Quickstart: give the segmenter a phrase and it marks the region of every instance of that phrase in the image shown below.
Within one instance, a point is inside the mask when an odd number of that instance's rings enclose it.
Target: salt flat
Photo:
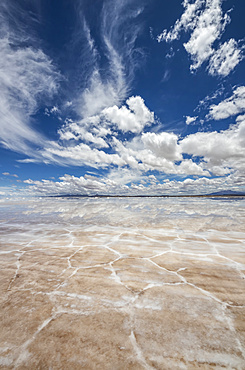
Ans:
[[[245,199],[179,198],[101,198],[38,198],[26,200],[1,200],[0,205],[0,300],[1,304],[0,365],[2,369],[207,369],[245,369]]]

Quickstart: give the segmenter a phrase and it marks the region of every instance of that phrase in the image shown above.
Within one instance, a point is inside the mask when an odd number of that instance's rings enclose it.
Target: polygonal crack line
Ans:
[[[189,282],[183,277],[184,281],[185,279],[186,284],[198,290],[202,293],[208,297],[212,299],[223,306],[227,307],[236,308],[241,308],[245,307],[244,305],[239,306],[231,304],[227,302],[225,302],[221,300],[214,295],[208,291],[199,287],[194,284]],[[183,276],[179,274],[177,274],[180,276]]]
[[[212,245],[213,243],[210,242],[207,238],[203,237],[203,238],[207,243],[208,244],[213,247],[214,250],[216,255],[229,261],[233,264],[236,265],[236,269],[240,272],[244,279],[245,275],[243,274],[242,274],[238,267],[242,267],[242,265],[238,262],[237,262],[232,259],[225,256],[221,254],[217,248],[216,249],[215,245],[216,244]],[[211,255],[212,254],[207,254],[207,256]]]
[[[20,271],[21,264],[20,260],[22,256],[27,252],[23,251],[17,258],[16,265],[16,270],[14,275],[10,282],[8,287],[7,290],[8,291],[10,291],[12,286],[16,279],[18,275],[19,269]]]
[[[113,263],[119,260],[120,258],[120,257],[112,261],[99,264],[88,266],[80,267],[74,268],[76,267],[70,267],[75,270],[71,273],[71,275],[66,278],[63,282],[59,284],[55,290],[57,290],[64,286],[68,281],[69,280],[75,275],[76,275],[79,270],[83,270],[90,269],[97,267],[104,267],[110,265],[110,263]]]
[[[30,242],[26,245],[26,246],[19,250],[15,251],[15,253],[20,253],[20,254],[17,258],[16,265],[16,269],[15,273],[8,286],[7,291],[10,291],[12,286],[16,279],[18,275],[18,273],[21,267],[21,259],[25,253],[29,253],[33,252],[50,250],[56,248],[50,247],[52,248],[39,248],[28,250],[23,251],[23,249],[27,247],[27,245],[29,245],[34,241]],[[70,256],[70,258],[83,248],[84,247],[80,247],[74,254]],[[63,270],[63,271],[61,274],[65,272],[70,266],[68,266],[68,268]]]
[[[226,321],[230,331],[235,334],[235,340],[237,344],[237,346],[242,355],[242,356],[245,360],[245,350],[242,345],[237,335],[237,332],[234,325],[234,322],[229,314],[229,313],[225,312],[227,311],[227,306],[229,305],[223,304],[222,307],[222,314],[224,318],[225,322]]]
[[[72,261],[70,261],[72,257],[73,257],[81,250],[87,246],[88,245],[84,245],[80,247],[79,247],[75,252],[70,255],[71,256],[66,257],[68,266],[67,268],[63,269],[63,271],[58,275],[56,276],[58,277],[62,275],[69,269],[75,268],[76,267],[72,267],[71,262]]]
[[[155,369],[154,367],[150,366],[147,362],[143,353],[142,350],[137,342],[135,335],[133,330],[131,330],[131,333],[129,337],[130,340],[133,348],[133,350],[135,353],[139,363],[147,370]]]
[[[162,244],[163,242],[164,241],[153,238],[147,236],[143,234],[140,234],[142,237],[152,242],[153,242],[157,243]],[[170,243],[169,241],[170,245],[170,249],[171,247],[171,246],[175,240],[174,238],[173,241],[172,239]]]
[[[197,254],[189,252],[181,252],[172,250],[168,250],[156,255],[148,257],[150,259],[152,259],[163,255],[168,253],[179,254],[188,256],[201,257],[212,257],[217,256],[219,257],[227,260],[233,264],[235,269],[237,270],[243,279],[245,279],[245,276],[238,267],[243,268],[242,264],[231,259],[225,256],[224,256],[217,251],[216,253],[199,253]],[[147,259],[147,257],[144,258]]]
[[[122,282],[121,278],[119,276],[116,272],[116,271],[113,266],[113,263],[123,258],[118,258],[118,259],[109,263],[110,269],[110,270],[112,273],[112,277],[113,277],[115,282],[121,285],[129,291],[135,295],[135,296],[132,303],[132,301],[129,301],[126,305],[128,305],[135,302],[135,301],[139,296],[139,295],[143,293],[144,289],[142,289],[139,291],[135,291],[126,284]],[[125,306],[125,305],[123,306],[124,308]]]
[[[33,242],[32,240],[31,242],[27,243],[23,248],[19,249],[9,252],[10,253],[19,253],[19,255],[15,263],[16,264],[16,268],[15,273],[8,286],[7,291],[10,291],[12,286],[16,279],[21,266],[20,260],[23,255],[27,252],[31,252],[33,250],[23,251],[24,247],[25,248]],[[33,251],[40,250],[44,250],[42,249],[36,249]]]
[[[117,255],[121,258],[123,255],[121,253],[114,249],[110,247],[109,248],[109,244],[113,243],[111,242],[107,243],[107,244],[100,246],[112,252]]]
[[[43,329],[47,327],[49,323],[56,319],[63,314],[61,313],[63,312],[54,312],[48,319],[44,320],[42,324],[40,325],[39,326],[35,333],[33,334],[31,338],[26,341],[19,347],[20,351],[20,355],[18,357],[15,362],[14,369],[15,369],[25,361],[26,357],[25,358],[26,354],[27,348],[33,343],[37,336]]]
[[[233,260],[225,256],[224,256],[218,252],[217,251],[217,256],[219,256],[219,257],[224,259],[230,262],[234,265],[235,265],[234,267],[238,272],[242,279],[245,279],[245,276],[240,269],[241,268],[243,268],[242,264],[240,264],[240,263]]]
[[[152,259],[148,258],[143,258],[148,261],[160,269],[161,269],[167,272],[175,275],[179,277],[182,282],[186,284],[187,282],[185,278],[181,275],[179,275],[179,273],[175,271],[169,270],[157,264],[156,262],[152,261]]]
[[[130,290],[122,281],[118,274],[117,275],[116,271],[113,266],[114,261],[111,261],[109,264],[110,267],[109,268],[112,274],[112,276],[114,280],[114,281],[123,286],[127,289]],[[120,257],[119,259],[121,259]]]
[[[203,237],[202,236],[203,241],[204,239],[208,245],[212,248],[215,253],[215,254],[219,255],[219,253],[215,246],[215,244],[210,242],[207,238]]]
[[[46,237],[48,235],[42,235],[44,236],[39,236],[39,237],[34,239],[27,243],[25,245],[21,250],[25,248],[29,248],[27,247],[32,246],[33,243],[41,241],[39,240],[42,239]]]
[[[87,244],[89,245],[84,245],[78,248],[73,254],[68,257],[67,256],[68,268],[66,270],[70,268],[74,268],[71,264],[71,258],[75,256],[78,252],[86,247],[91,247],[91,244]],[[103,245],[98,247],[104,248],[108,250],[109,250],[120,257],[116,258],[118,259],[105,263],[106,264],[108,264],[113,263],[122,257],[121,253],[111,248],[107,245]],[[97,263],[97,265],[86,267],[82,267],[78,269],[87,268],[97,267],[98,265]],[[105,265],[104,264],[100,264],[103,265]]]
[[[116,272],[116,271],[113,266],[113,263],[117,261],[116,260],[114,261],[109,263],[110,267],[110,271],[112,272],[112,276],[114,277],[114,281],[126,288],[129,291],[134,294],[134,299],[127,303],[127,305],[129,305],[133,303],[147,290],[154,289],[152,288],[166,286],[172,286],[185,285],[186,283],[185,281],[181,282],[173,283],[153,283],[149,284],[143,288],[139,290],[136,291],[129,287],[127,284],[123,283],[121,279]],[[148,260],[147,259],[146,257],[137,258],[133,257],[130,257],[126,258],[118,258],[121,259],[140,259],[138,260],[144,259]],[[167,272],[171,272],[173,271],[169,271]],[[176,274],[178,273],[172,272]]]
[[[174,253],[171,248],[170,249],[160,253],[147,257],[140,257],[143,259],[151,259],[162,256],[163,255],[169,253]]]
[[[87,245],[84,245],[78,248],[75,252],[70,255],[71,256],[66,257],[68,265],[68,267],[63,270],[58,276],[60,276],[64,274],[68,269],[74,269],[72,268],[77,269],[71,265],[71,258],[73,257],[80,251],[86,247],[91,247],[91,245],[89,244],[85,244]],[[69,247],[73,246],[73,242],[75,241],[72,241],[69,245]]]
[[[224,302],[218,298],[208,291],[201,288],[192,283],[188,282],[185,277],[182,276],[179,272],[169,270],[159,265],[155,262],[149,259],[145,258],[146,259],[150,262],[152,263],[159,268],[164,270],[177,276],[182,280],[184,286],[184,284],[185,284],[190,286],[198,290],[203,294],[207,296],[217,302],[221,304],[221,305],[225,305],[227,307],[243,308],[245,306],[243,305],[239,306],[233,305],[227,302]]]

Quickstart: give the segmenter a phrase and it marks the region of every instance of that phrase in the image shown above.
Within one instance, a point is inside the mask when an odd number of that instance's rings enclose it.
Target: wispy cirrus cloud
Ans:
[[[196,71],[204,62],[208,62],[208,74],[226,77],[237,65],[243,58],[242,49],[234,39],[230,39],[224,43],[217,46],[216,44],[223,34],[227,25],[231,21],[228,12],[223,13],[222,8],[223,0],[196,0],[192,2],[189,0],[183,0],[184,11],[181,17],[169,31],[165,29],[157,38],[159,42],[164,41],[169,43],[180,38],[182,32],[189,34],[189,40],[183,44],[184,47],[192,59],[192,63],[190,67],[190,71]]]
[[[131,0],[115,0],[113,3],[108,0],[103,2],[98,18],[98,29],[94,29],[89,23],[89,19],[85,19],[84,14],[81,10],[78,13],[79,17],[75,37],[79,36],[82,44],[81,51],[83,82],[81,91],[77,90],[77,97],[75,100],[76,109],[81,118],[86,118],[97,114],[106,108],[115,105],[119,105],[128,97],[135,70],[140,64],[139,60],[142,54],[142,50],[136,48],[135,43],[142,29],[142,25],[137,22],[137,18],[143,10],[142,3],[134,2]],[[98,8],[102,5],[98,3]]]
[[[22,9],[4,0],[0,3],[0,16],[1,20],[0,31],[0,110],[1,114],[0,137],[0,141],[3,146],[14,151],[27,154],[32,152],[31,145],[40,146],[44,145],[45,140],[44,136],[35,130],[31,125],[31,117],[37,110],[41,101],[50,98],[56,93],[58,86],[59,75],[55,69],[51,60],[40,48],[36,47],[36,39],[31,37],[27,30],[27,24],[23,24],[20,16]]]

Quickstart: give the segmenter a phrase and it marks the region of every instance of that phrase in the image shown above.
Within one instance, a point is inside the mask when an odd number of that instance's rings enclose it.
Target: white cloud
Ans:
[[[213,53],[213,45],[216,40],[220,38],[229,19],[227,14],[223,17],[221,6],[222,0],[214,0],[210,1],[206,0],[206,5],[204,9],[199,16],[196,13],[196,27],[194,28],[190,38],[188,42],[184,44],[185,49],[191,56],[193,63],[191,66],[191,70],[195,70],[199,68],[205,60],[206,61]]]
[[[106,0],[103,4],[100,16],[101,22],[99,26],[100,30],[100,42],[98,48],[88,23],[84,18],[83,10],[79,13],[81,18],[80,23],[83,27],[83,36],[86,40],[86,46],[81,52],[85,76],[84,81],[85,85],[82,91],[78,91],[78,95],[75,105],[78,114],[83,118],[99,114],[105,108],[115,105],[120,105],[125,99],[129,93],[135,69],[140,65],[140,56],[144,53],[135,47],[136,40],[141,31],[141,27],[135,21],[144,9],[131,1],[125,0],[116,0],[112,3]],[[106,63],[101,63],[106,59]],[[78,33],[81,34],[81,28]]]
[[[72,101],[67,101],[64,105],[65,108],[68,108],[72,106],[73,105]]]
[[[188,176],[188,175],[205,176],[210,177],[210,173],[204,167],[202,163],[200,164],[195,163],[192,159],[184,159],[177,167],[176,173],[181,175]]]
[[[17,178],[18,178],[18,175],[16,174],[11,174],[8,172],[3,172],[2,174],[5,176],[11,176]]]
[[[122,101],[125,96],[125,94],[116,87],[112,81],[103,82],[98,70],[95,70],[91,78],[89,87],[83,91],[81,96],[77,103],[77,112],[82,116],[86,118],[99,113],[106,107],[108,107],[114,104],[118,104]]]
[[[158,180],[152,179],[154,175],[144,176],[138,176],[127,170],[118,169],[118,171],[114,170],[108,177],[100,178],[93,176],[86,176],[77,177],[69,175],[65,175],[57,181],[44,180],[40,181],[36,181],[29,179],[24,182],[29,185],[29,191],[31,194],[52,195],[64,195],[68,194],[73,195],[152,195],[177,194],[206,194],[217,191],[230,189],[239,190],[239,186],[245,185],[245,178],[238,177],[234,174],[224,177],[213,178],[201,177],[197,179],[187,178],[180,180]]]
[[[105,140],[101,137],[105,135],[111,131],[104,129],[102,132],[102,128],[98,129],[92,128],[92,130],[95,133],[91,132],[89,132],[89,128],[84,125],[82,126],[83,122],[77,123],[70,121],[72,122],[67,122],[67,124],[61,128],[58,132],[59,135],[61,140],[66,141],[73,140],[78,141],[80,140],[92,143],[93,145],[94,143],[97,148],[107,148],[109,147]],[[93,117],[94,118],[93,123],[97,122],[97,118],[99,119],[99,117]],[[90,119],[90,123],[92,123],[91,120]]]
[[[195,122],[198,117],[197,116],[193,117],[189,116],[186,116],[186,125],[188,125]]]
[[[24,46],[23,40],[28,41],[30,46],[32,43],[31,36],[22,33],[22,25],[18,23],[15,14],[11,14],[11,4],[3,1],[0,6],[0,16],[1,20],[0,29],[0,110],[1,114],[0,137],[0,143],[7,148],[16,151],[26,153],[31,152],[31,144],[43,145],[45,140],[43,136],[31,127],[30,117],[35,113],[38,108],[40,102],[52,97],[57,90],[59,76],[54,67],[51,60],[46,56],[42,50],[35,47],[29,46]],[[9,17],[16,22],[16,29],[9,29]]]
[[[210,59],[209,64],[208,70],[211,75],[220,75],[224,77],[228,75],[239,63],[243,58],[242,52],[240,48],[239,50],[238,44],[234,39],[230,39],[229,41],[222,44],[218,50],[214,53]]]
[[[116,183],[112,180],[105,178],[98,178],[90,176],[84,175],[86,176],[77,177],[66,174],[57,181],[44,180],[40,181],[34,181],[30,179],[23,181],[31,187],[31,191],[36,193],[48,195],[63,195],[67,194],[78,195],[113,194],[117,192],[120,194],[124,192],[128,188],[124,185],[120,185]]]
[[[232,96],[219,103],[218,105],[211,105],[209,112],[208,118],[212,118],[216,120],[224,119],[241,113],[245,111],[245,86],[240,86],[235,89]]]
[[[86,165],[97,168],[98,167],[105,167],[111,165],[122,166],[126,164],[124,160],[117,154],[110,154],[106,153],[102,150],[99,150],[95,148],[92,148],[88,145],[83,143],[73,146],[69,146],[65,147],[55,142],[49,142],[49,146],[47,146],[44,150],[39,153],[42,155],[42,160],[46,163],[56,163],[62,165],[75,165],[77,166]]]
[[[144,128],[154,123],[154,114],[147,109],[142,98],[138,96],[129,98],[126,105],[120,108],[116,106],[104,109],[101,114],[84,119],[78,122],[74,122],[71,120],[66,120],[66,124],[58,131],[60,138],[59,143],[55,142],[48,142],[44,148],[40,150],[34,160],[41,160],[45,163],[54,163],[62,165],[86,165],[98,168],[110,167],[112,165],[123,168],[128,167],[140,173],[155,170],[161,173],[172,174],[187,175],[210,176],[209,170],[202,163],[196,163],[191,159],[183,159],[182,154],[183,150],[182,145],[183,140],[173,133],[169,132],[153,133],[155,132],[143,132]],[[118,136],[118,129],[122,131],[122,134],[129,131],[135,135],[129,140],[124,136]],[[195,145],[198,145],[198,137]],[[31,161],[31,159],[27,159],[25,162]],[[194,154],[189,150],[189,154]],[[106,152],[102,149],[107,148]]]
[[[110,107],[104,110],[103,110],[102,114],[108,122],[110,124],[115,124],[120,131],[126,132],[130,131],[134,133],[138,133],[142,131],[146,125],[148,126],[154,123],[154,113],[149,111],[149,109],[145,106],[144,101],[141,97],[137,96],[131,96],[126,102],[128,109],[125,105],[120,108],[116,106]]]
[[[132,96],[126,102],[127,105],[120,107],[115,106],[104,109],[100,115],[95,115],[74,123],[71,119],[67,119],[65,124],[58,131],[60,142],[46,142],[43,149],[38,150],[30,159],[22,160],[22,162],[27,163],[34,161],[42,161],[45,163],[54,163],[64,165],[90,165],[94,167],[103,167],[111,165],[124,166],[128,165],[132,167],[144,167],[144,165],[139,166],[138,159],[138,155],[134,149],[130,155],[129,150],[117,139],[117,145],[115,145],[119,129],[123,133],[130,132],[136,134],[140,134],[146,126],[154,125],[154,113],[149,111],[141,97],[137,96]],[[147,154],[151,154],[147,161],[153,164],[155,156],[150,153]],[[104,153],[103,148],[110,149]],[[147,157],[146,150],[143,157]],[[166,145],[171,145],[171,143],[166,143]],[[157,166],[161,165],[158,162]]]
[[[129,168],[112,168],[109,172],[107,176],[108,179],[113,181],[115,183],[120,186],[124,186],[130,183],[137,183],[141,181],[144,176],[140,170]]]
[[[58,107],[57,106],[53,106],[50,110],[50,113],[55,114],[59,113],[60,111]]]
[[[215,42],[220,39],[225,30],[226,25],[230,22],[230,18],[227,12],[224,15],[221,7],[223,0],[197,0],[193,2],[189,0],[184,0],[183,4],[184,8],[184,11],[181,17],[169,31],[165,29],[158,37],[158,42],[162,41],[171,42],[179,38],[182,31],[190,34],[190,38],[183,46],[191,57],[193,64],[189,67],[193,71],[197,70],[205,61],[210,62],[208,70],[211,75],[216,75],[227,76],[236,66],[242,59],[241,48],[240,50],[237,43],[233,38],[219,46],[219,50],[215,51]]]
[[[67,119],[65,124],[58,132],[60,136],[59,142],[47,142],[44,149],[40,150],[33,159],[49,163],[55,163],[61,165],[74,165],[78,166],[85,165],[97,168],[109,168],[116,165],[116,172],[121,170],[121,176],[128,178],[128,172],[124,172],[127,168],[136,172],[138,178],[149,171],[157,171],[161,173],[184,176],[191,175],[210,177],[210,174],[225,176],[235,171],[239,171],[239,177],[244,168],[244,116],[238,116],[236,125],[231,125],[229,129],[219,132],[199,132],[182,138],[171,132],[144,132],[144,128],[154,124],[154,114],[146,107],[142,98],[138,96],[129,98],[124,106],[120,108],[115,106],[104,109],[101,114],[85,118],[77,122]],[[223,107],[232,105],[236,107],[236,113],[241,112],[244,92],[244,86],[234,90],[233,96],[218,105],[210,107],[210,115],[217,120],[228,110]],[[124,133],[132,132],[133,134],[129,140]],[[197,118],[186,116],[189,122]],[[118,130],[122,131],[122,136],[118,135]],[[186,154],[191,157],[184,160]],[[230,116],[232,110],[228,109]],[[32,160],[27,158],[27,162]]]
[[[200,132],[188,136],[181,141],[180,145],[183,152],[196,156],[203,157],[203,166],[215,174],[224,174],[233,172],[236,170],[243,174],[245,170],[245,141],[244,137],[245,129],[245,116],[239,116],[235,125],[231,125],[229,129],[219,132]]]
[[[154,124],[154,114],[145,106],[144,101],[140,96],[135,97],[131,97],[126,101],[127,107],[125,104],[120,108],[115,106],[104,109],[101,114],[82,119],[81,121],[75,122],[66,119],[66,123],[58,132],[60,139],[60,143],[58,147],[53,143],[49,143],[42,152],[43,156],[65,164],[73,158],[75,163],[81,164],[83,160],[87,163],[91,163],[95,160],[94,166],[103,166],[107,163],[115,163],[115,157],[117,165],[126,165],[125,158],[118,160],[118,154],[107,154],[102,151],[93,151],[92,147],[100,149],[105,148],[109,148],[113,145],[113,141],[118,134],[118,129],[124,133],[129,131],[135,133],[140,133],[145,127]],[[136,160],[127,158],[130,165],[137,164]],[[88,149],[85,143],[89,143],[91,147],[90,152]],[[64,157],[65,152],[70,159]],[[90,153],[87,157],[86,153]],[[101,163],[99,161],[100,157]]]
[[[157,38],[159,42],[162,41],[171,42],[174,40],[178,39],[182,30],[188,31],[186,30],[191,29],[192,29],[196,26],[197,22],[197,18],[196,17],[197,13],[201,8],[203,4],[203,1],[199,0],[192,3],[186,0],[184,0],[182,4],[184,6],[185,10],[181,17],[181,19],[176,21],[176,22],[173,28],[169,32],[165,29]]]
[[[202,165],[195,163],[190,160],[182,160],[181,146],[177,142],[177,136],[172,133],[163,133],[159,134],[151,133],[147,133],[139,137],[135,137],[132,141],[123,143],[117,139],[114,138],[115,150],[124,161],[132,168],[134,168],[142,172],[146,172],[154,169],[160,173],[185,175],[201,175],[210,176],[209,172],[202,167]],[[182,161],[180,164],[174,162]]]
[[[159,134],[152,133],[148,132],[149,133],[144,133],[142,136],[142,140],[146,148],[150,149],[157,157],[161,157],[171,161],[178,161],[182,159],[182,156],[180,152],[180,148],[177,143],[178,139],[178,136],[172,133],[163,132]]]
[[[114,165],[120,168],[124,171],[126,166],[139,173],[146,172],[150,170],[156,170],[161,173],[174,174],[185,174],[210,176],[209,172],[200,164],[196,164],[191,160],[183,160],[181,152],[181,147],[178,142],[178,138],[175,134],[163,132],[158,134],[148,132],[135,136],[131,141],[121,141],[112,135],[107,142],[110,147],[110,152],[106,153],[102,150],[96,148],[92,148],[86,144],[82,143],[65,146],[55,143],[50,143],[50,146],[45,149],[42,154],[44,159],[48,163],[56,162],[65,165],[71,164],[74,165],[89,165],[96,168]],[[174,163],[177,161],[181,161],[181,163]]]

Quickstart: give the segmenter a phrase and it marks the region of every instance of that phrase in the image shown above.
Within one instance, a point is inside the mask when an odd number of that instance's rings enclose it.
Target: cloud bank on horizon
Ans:
[[[245,7],[242,1],[202,0],[185,0],[180,7],[163,0],[159,10],[159,2],[155,0],[150,5],[144,0],[95,1],[93,6],[82,0],[77,0],[70,4],[63,0],[59,4],[59,13],[54,5],[45,0],[25,1],[20,5],[18,1],[1,0],[0,9],[0,112],[1,178],[0,195],[21,192],[50,195],[63,194],[134,194],[205,193],[221,189],[245,190],[245,112],[244,40],[238,19]]]

